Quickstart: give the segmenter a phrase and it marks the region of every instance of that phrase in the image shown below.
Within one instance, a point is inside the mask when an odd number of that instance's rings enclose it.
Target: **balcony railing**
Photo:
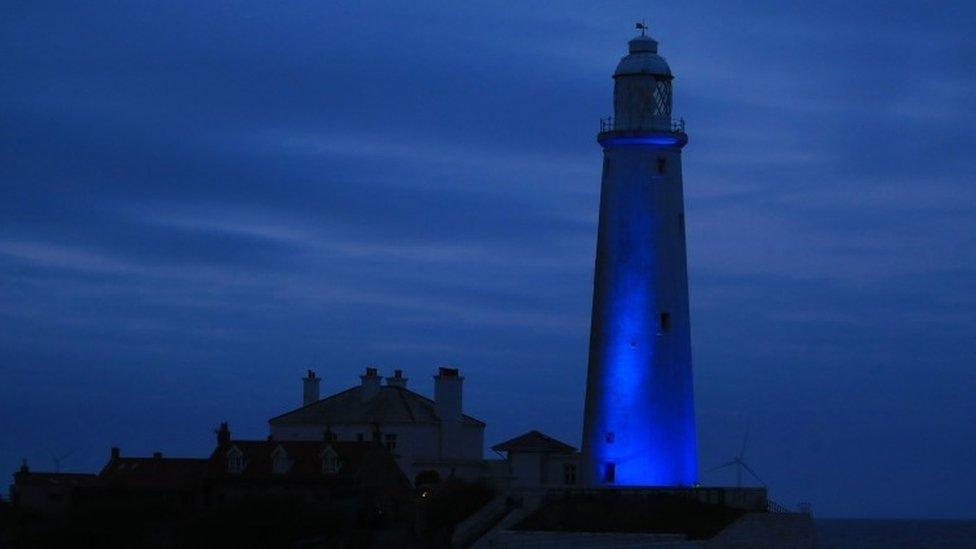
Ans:
[[[622,126],[612,117],[600,118],[600,132],[620,131],[631,130],[646,130],[669,131],[673,133],[685,133],[685,121],[683,118],[673,119],[666,119],[659,117],[647,117],[646,119],[636,120],[632,117],[628,117],[626,124]]]

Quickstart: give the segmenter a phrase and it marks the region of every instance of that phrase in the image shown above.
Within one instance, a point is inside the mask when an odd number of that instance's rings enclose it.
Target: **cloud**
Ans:
[[[296,374],[315,363],[336,391],[352,383],[364,363],[403,367],[423,391],[436,364],[455,363],[467,373],[466,405],[489,422],[489,442],[537,426],[570,443],[579,436],[600,177],[596,122],[612,108],[612,73],[641,4],[631,3],[610,11],[580,4],[556,10],[531,7],[335,4],[227,6],[174,2],[151,6],[9,5],[0,18],[0,120],[0,416],[8,420],[0,448],[17,448],[25,434],[42,431],[47,441],[78,433],[94,443],[87,462],[96,469],[113,437],[154,450],[164,446],[205,453],[212,422],[225,418],[260,437],[264,419],[293,404]],[[972,515],[972,502],[933,489],[933,476],[904,474],[927,448],[958,485],[971,479],[973,409],[958,393],[972,383],[973,277],[976,267],[971,159],[976,59],[969,34],[976,11],[963,4],[932,9],[912,3],[856,4],[833,2],[796,6],[715,3],[661,10],[648,21],[676,75],[677,113],[687,119],[691,140],[683,158],[702,463],[726,454],[751,414],[757,434],[749,452],[785,497],[811,500],[826,514],[916,514],[918,501],[933,515]],[[836,486],[870,487],[856,504],[837,496]],[[152,440],[118,417],[130,416],[154,427]],[[0,451],[0,463],[13,470],[20,456]],[[903,435],[924,426],[927,440]],[[824,467],[826,449],[840,453]]]

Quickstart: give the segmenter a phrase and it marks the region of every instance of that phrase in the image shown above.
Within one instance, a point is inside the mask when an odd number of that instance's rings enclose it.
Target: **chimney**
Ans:
[[[408,380],[407,378],[403,377],[403,371],[398,369],[394,371],[394,375],[391,377],[386,377],[386,385],[393,387],[405,388]]]
[[[464,378],[460,376],[458,369],[441,367],[434,378],[435,382],[434,398],[435,402],[435,412],[440,419],[445,422],[460,422],[462,413],[462,385]]]
[[[26,458],[22,458],[22,463],[19,472],[23,474],[27,474],[29,473],[29,469]]]
[[[303,378],[303,397],[302,406],[308,406],[308,405],[318,401],[320,397],[320,384],[321,378],[316,377],[315,371],[308,369],[306,378]]]
[[[157,451],[153,453],[153,458],[156,460],[161,460],[163,456],[162,452]]]
[[[111,451],[111,459],[114,460],[118,460],[120,457],[120,449],[117,447],[112,447],[110,453]]]
[[[218,428],[215,432],[218,446],[222,446],[229,443],[231,434],[229,428],[227,421],[220,423]]]
[[[374,367],[367,367],[364,375],[360,376],[362,383],[361,382],[360,396],[362,401],[366,402],[372,399],[379,392],[380,388],[381,377],[377,373],[377,369]]]

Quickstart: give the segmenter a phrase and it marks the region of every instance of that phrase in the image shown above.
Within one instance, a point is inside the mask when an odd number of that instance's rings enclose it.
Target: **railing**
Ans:
[[[768,512],[773,513],[794,513],[790,509],[770,499],[767,499],[767,508]]]
[[[633,118],[629,117],[626,127],[618,127],[617,121],[612,117],[600,118],[600,133],[621,130],[659,129],[663,126],[673,133],[685,133],[685,120],[682,118],[668,120],[660,117],[648,117],[635,124]]]

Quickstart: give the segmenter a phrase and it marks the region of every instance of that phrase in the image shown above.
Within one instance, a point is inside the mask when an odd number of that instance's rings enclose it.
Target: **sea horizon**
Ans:
[[[902,547],[922,547],[967,548],[976,547],[976,519],[904,519],[875,519],[821,518],[815,517],[814,522],[816,530],[818,547],[826,549],[842,549],[855,548],[864,549]]]

